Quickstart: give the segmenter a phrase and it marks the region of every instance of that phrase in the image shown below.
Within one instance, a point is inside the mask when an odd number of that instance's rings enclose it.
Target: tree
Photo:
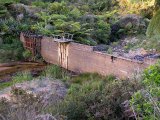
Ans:
[[[152,37],[155,36],[160,35],[160,11],[159,9],[153,18],[152,18],[150,23],[147,29],[147,32],[146,33],[148,37]]]

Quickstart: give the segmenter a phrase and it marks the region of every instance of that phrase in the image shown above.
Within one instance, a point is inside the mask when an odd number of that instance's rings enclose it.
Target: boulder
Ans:
[[[101,45],[94,46],[93,49],[95,51],[105,51],[106,53],[107,49],[108,46],[103,44],[99,44]]]
[[[141,23],[142,19],[142,17],[134,14],[128,14],[128,15],[121,17],[119,21],[118,20],[118,25],[119,23],[120,27],[124,27],[124,28],[128,26],[133,27],[131,26],[139,27]]]
[[[16,84],[14,87],[16,88],[25,90],[28,93],[30,93],[36,96],[41,96],[42,99],[44,104],[47,105],[51,104],[56,103],[64,98],[67,93],[67,90],[65,86],[62,81],[57,80],[53,80],[49,78],[43,78],[42,80],[38,80],[40,79],[25,82]],[[2,91],[0,91],[0,99],[4,97],[9,100],[10,100],[9,96],[11,96],[10,90],[11,92],[12,88],[13,87],[8,87],[10,88],[7,88]]]
[[[148,24],[147,20],[144,19],[140,16],[133,14],[129,14],[127,15],[126,15],[120,18],[115,24],[111,25],[111,35],[110,37],[111,41],[115,41],[116,39],[120,39],[125,37],[126,35],[130,35],[138,33],[145,33],[145,32],[147,28]]]
[[[35,14],[38,13],[43,10],[39,9],[41,8],[35,8],[37,7],[28,6],[20,3],[18,4],[11,4],[10,7],[12,11],[15,11],[19,14],[24,14],[24,13],[28,14],[29,17],[35,18],[39,17]]]
[[[22,13],[16,16],[18,17],[17,18],[16,17],[17,21],[21,21],[24,17],[24,14]]]

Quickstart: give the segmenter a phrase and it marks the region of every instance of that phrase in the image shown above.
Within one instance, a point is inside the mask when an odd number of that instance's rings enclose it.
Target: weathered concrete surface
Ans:
[[[45,61],[49,63],[59,65],[65,68],[75,72],[82,72],[80,73],[87,72],[95,72],[104,75],[109,75],[111,74],[121,78],[125,78],[132,77],[133,74],[141,71],[145,68],[149,66],[150,64],[154,64],[156,62],[143,62],[137,61],[115,56],[108,54],[94,51],[93,48],[93,46],[84,45],[76,43],[71,42],[69,43],[59,43],[53,40],[55,39],[51,37],[43,37],[41,41],[41,54]],[[65,45],[62,46],[64,47],[59,47],[63,44],[67,44]]]
[[[59,63],[58,47],[58,43],[53,40],[54,39],[48,38],[48,40],[45,36],[45,39],[42,39],[42,50],[41,48],[42,57],[48,62],[54,64],[58,64],[72,71],[77,72],[83,73],[84,72],[96,72],[103,75],[107,75],[112,74],[122,78],[131,77],[134,72],[138,72],[142,70],[149,65],[145,63],[137,61],[131,61],[133,60],[117,57],[112,57],[113,56],[105,53],[104,53],[93,51],[93,47],[91,46],[84,45],[75,43],[69,43],[69,46],[67,47],[68,51],[68,59],[67,63],[68,63],[67,67],[64,66]],[[112,58],[114,59],[112,60],[111,58]]]

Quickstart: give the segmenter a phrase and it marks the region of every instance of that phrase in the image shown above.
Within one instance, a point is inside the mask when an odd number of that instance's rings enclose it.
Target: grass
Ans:
[[[20,72],[18,73],[14,76],[13,76],[11,81],[3,83],[0,84],[0,90],[4,89],[5,88],[13,85],[17,83],[20,83],[24,81],[28,81],[33,79],[33,78],[30,73],[31,72],[26,72],[28,71],[24,72]]]
[[[41,76],[46,77],[54,78],[55,79],[59,79],[63,81],[64,81],[70,78],[69,72],[68,71],[64,69],[59,66],[55,65],[49,65],[51,66],[47,66],[46,68],[43,72]],[[0,90],[4,89],[5,88],[13,85],[17,83],[23,83],[21,82],[32,80],[33,78],[30,72],[28,71],[24,71],[26,72],[20,72],[18,73],[14,76],[13,76],[11,81],[2,83],[0,85]]]
[[[140,89],[139,85],[131,82],[129,81],[118,80],[113,76],[112,75],[108,76],[102,76],[96,73],[86,73],[80,74],[76,76],[71,76],[71,75],[68,71],[64,69],[59,66],[53,65],[49,66],[47,66],[42,75],[44,77],[50,77],[56,79],[63,80],[61,81],[65,80],[64,83],[68,83],[68,92],[63,101],[61,101],[57,104],[51,104],[45,109],[39,111],[41,112],[48,113],[50,114],[63,116],[68,119],[73,120],[77,120],[88,119],[92,120],[101,119],[117,119],[121,117],[123,117],[123,111],[122,113],[121,103],[131,98],[131,97],[130,93],[134,93],[136,91]],[[28,72],[21,72],[14,76],[10,82],[4,83],[0,85],[0,89],[25,81],[31,80],[33,79],[30,73]],[[26,101],[30,100],[32,104],[33,103],[31,99],[30,98]],[[97,113],[99,113],[99,116],[97,116]],[[23,105],[25,104],[24,102]]]
[[[159,48],[160,44],[160,40],[159,42],[160,36],[158,35],[151,38],[149,38],[145,35],[141,34],[139,35],[138,36],[137,34],[136,39],[138,39],[138,41],[134,43],[129,43],[123,48],[126,50],[134,50],[140,48],[144,48],[144,49],[149,51],[154,49],[158,52],[160,52],[160,46]]]
[[[100,81],[105,80],[103,81],[107,80],[110,80],[115,78],[115,77],[111,75],[106,77],[104,76],[99,75],[101,74],[95,73],[85,73],[81,74],[75,77],[72,77],[70,81],[72,83],[82,84],[83,82],[92,81]]]
[[[85,73],[77,76],[73,77],[69,80],[70,84],[70,86],[68,89],[68,93],[63,101],[56,105],[50,106],[48,109],[48,113],[54,114],[58,114],[66,117],[71,120],[80,120],[84,119],[93,120],[107,119],[105,120],[114,119],[118,119],[124,116],[122,111],[121,104],[123,101],[130,99],[131,95],[130,93],[132,93],[140,88],[139,85],[136,84],[126,80],[118,80],[113,76],[112,75],[108,76],[102,76],[96,73]],[[99,114],[97,117],[97,113]]]
[[[45,70],[43,71],[42,76],[49,77],[56,79],[67,80],[69,77],[70,76],[68,71],[64,69],[57,65],[49,65],[51,66],[47,66]]]

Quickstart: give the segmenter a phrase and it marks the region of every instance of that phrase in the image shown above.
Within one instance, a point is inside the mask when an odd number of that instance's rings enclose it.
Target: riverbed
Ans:
[[[30,71],[33,77],[39,76],[40,73],[45,69],[46,65],[47,64],[42,63],[30,62],[14,62],[12,63],[6,63],[0,64],[0,83],[7,82],[11,80],[12,76],[13,76],[18,72],[26,71]]]

